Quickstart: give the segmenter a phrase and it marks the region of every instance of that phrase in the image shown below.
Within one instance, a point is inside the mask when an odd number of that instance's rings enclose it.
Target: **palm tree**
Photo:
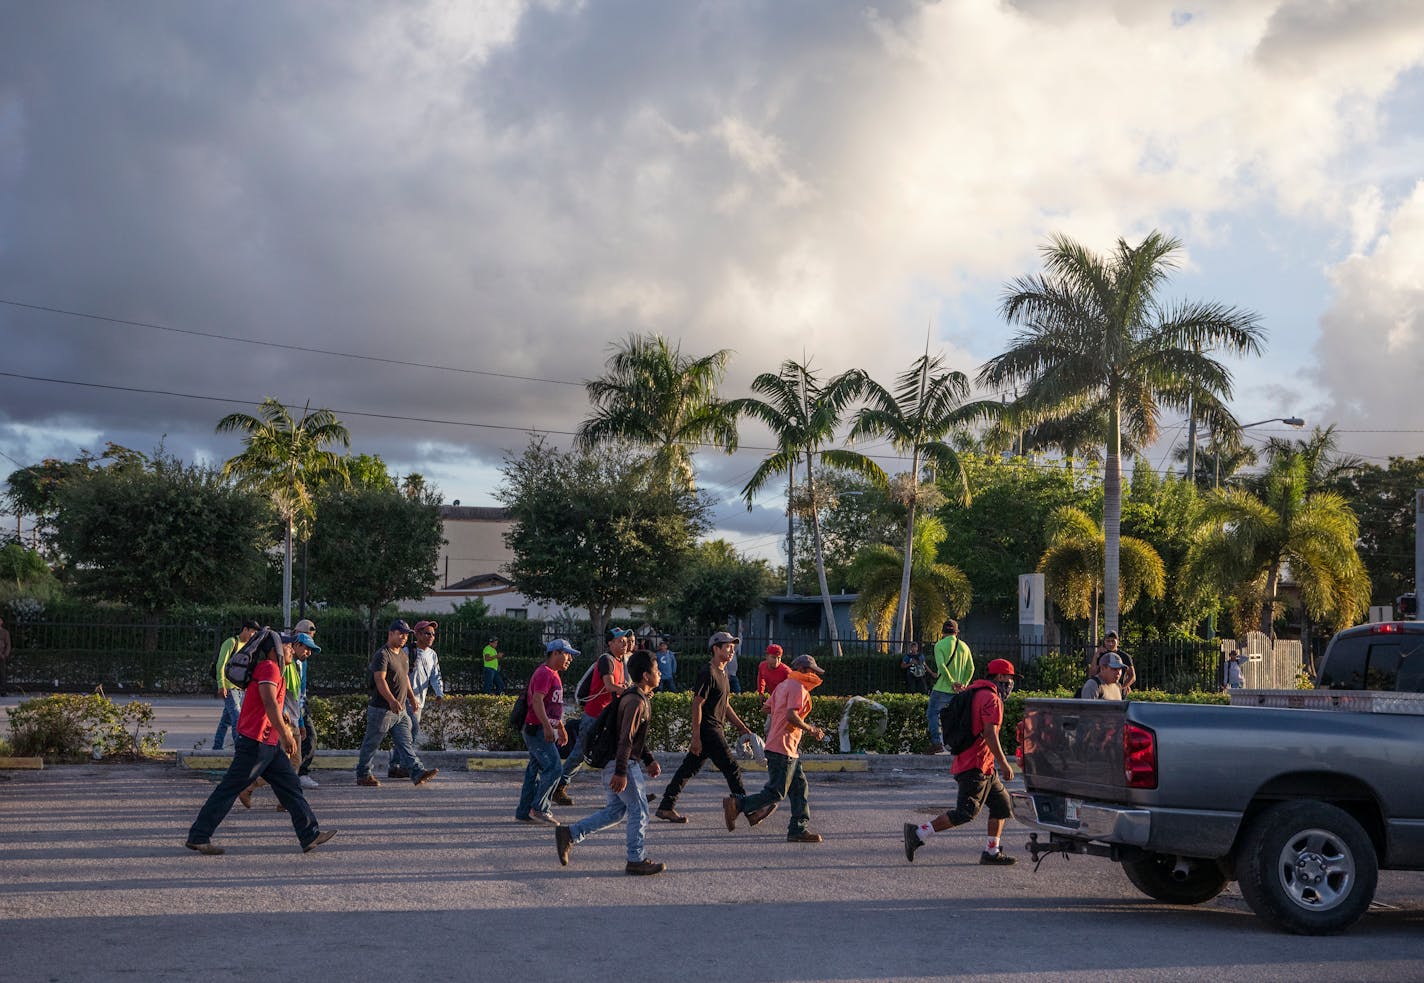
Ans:
[[[751,417],[764,423],[773,433],[777,448],[763,460],[741,491],[750,508],[755,495],[769,480],[783,472],[791,472],[803,461],[805,468],[805,493],[808,500],[817,573],[828,631],[834,654],[840,655],[840,644],[826,576],[813,466],[818,462],[862,474],[878,482],[886,482],[884,471],[866,456],[845,449],[826,448],[849,407],[865,389],[868,377],[860,370],[848,370],[823,385],[809,365],[787,359],[776,373],[762,373],[755,378],[750,389],[765,399],[741,398],[727,404],[732,413]]]
[[[856,629],[868,638],[886,638],[896,624],[891,618],[900,618],[903,600],[907,595],[911,599],[912,623],[921,627],[941,625],[947,617],[961,618],[969,609],[972,599],[972,590],[966,574],[953,565],[937,562],[937,550],[948,534],[937,517],[925,515],[916,521],[913,533],[913,556],[908,589],[902,577],[903,553],[893,547],[881,544],[867,546],[858,551],[851,568],[851,574],[858,584],[858,598],[851,611]],[[900,638],[908,638],[912,633],[908,628]]]
[[[956,487],[959,502],[968,505],[970,494],[957,452],[943,438],[998,409],[995,403],[964,404],[969,392],[969,382],[965,374],[945,368],[942,356],[925,353],[898,377],[894,394],[869,379],[866,384],[867,405],[859,411],[849,435],[851,441],[868,436],[887,436],[895,450],[911,455],[906,505],[907,510],[898,601],[890,635],[891,641],[905,641],[915,547],[916,507],[919,499],[922,462],[932,465],[938,477]]]
[[[1038,564],[1038,572],[1044,573],[1050,597],[1068,617],[1089,619],[1092,642],[1098,640],[1098,599],[1103,590],[1105,537],[1095,520],[1078,508],[1063,505],[1051,513],[1046,528],[1048,546]],[[1156,599],[1164,597],[1166,577],[1165,565],[1156,550],[1145,541],[1129,535],[1119,539],[1121,570],[1118,587],[1120,611],[1129,611],[1143,595]]]
[[[1357,551],[1358,521],[1343,497],[1331,491],[1310,491],[1310,475],[1306,460],[1300,456],[1282,456],[1268,465],[1259,495],[1244,489],[1225,489],[1206,499],[1202,509],[1203,530],[1189,552],[1184,573],[1189,581],[1233,595],[1240,624],[1256,621],[1261,632],[1270,634],[1279,602],[1277,591],[1283,567],[1288,567],[1300,586],[1303,604],[1309,617],[1342,628],[1356,622],[1368,608],[1371,584]]]
[[[737,446],[736,417],[716,394],[731,353],[726,348],[700,358],[684,357],[679,347],[660,335],[634,335],[612,345],[604,377],[584,383],[595,412],[578,427],[577,442],[586,451],[599,444],[619,439],[655,449],[649,464],[662,470],[671,482],[687,488],[695,487],[689,447],[708,442],[731,453]]]
[[[1356,456],[1337,453],[1338,442],[1335,425],[1322,429],[1317,425],[1310,436],[1297,439],[1270,438],[1266,445],[1266,453],[1271,462],[1300,459],[1305,469],[1307,495],[1323,490],[1334,488],[1364,468],[1365,462]]]
[[[1001,309],[1006,320],[1024,327],[1009,350],[991,360],[980,373],[979,382],[994,386],[1026,382],[1022,402],[1040,416],[1067,415],[1090,406],[1103,406],[1108,414],[1104,483],[1104,564],[1105,624],[1108,630],[1118,629],[1122,495],[1121,454],[1124,431],[1133,432],[1142,444],[1156,437],[1160,406],[1185,411],[1189,398],[1207,394],[1222,404],[1231,392],[1231,373],[1206,351],[1258,354],[1263,333],[1254,314],[1214,303],[1186,302],[1168,305],[1156,296],[1173,268],[1180,241],[1153,232],[1134,248],[1120,238],[1112,255],[1098,256],[1067,237],[1055,236],[1043,250],[1045,273],[1013,280],[1007,287]]]
[[[223,476],[236,478],[238,485],[256,490],[270,498],[286,529],[283,575],[283,625],[291,625],[293,540],[298,522],[308,523],[314,519],[314,494],[323,483],[333,480],[346,483],[346,468],[340,456],[326,447],[335,443],[349,448],[349,433],[329,409],[310,411],[309,404],[298,421],[279,400],[270,396],[261,403],[258,416],[242,413],[228,414],[217,423],[216,432],[243,432],[244,451],[224,463]]]

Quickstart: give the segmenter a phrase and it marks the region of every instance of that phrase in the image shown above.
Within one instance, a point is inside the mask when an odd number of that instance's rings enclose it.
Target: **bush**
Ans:
[[[150,730],[154,714],[150,704],[133,702],[119,706],[100,694],[80,695],[64,694],[26,701],[9,710],[12,743],[16,754],[66,759],[111,757],[138,759],[157,756],[167,732]]]

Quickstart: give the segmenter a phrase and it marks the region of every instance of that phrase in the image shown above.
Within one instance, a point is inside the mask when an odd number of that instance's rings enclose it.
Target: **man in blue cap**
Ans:
[[[387,733],[391,734],[394,745],[392,757],[404,763],[414,784],[419,786],[438,774],[438,769],[425,770],[413,746],[409,707],[413,710],[406,643],[411,634],[411,627],[403,619],[397,619],[388,626],[388,637],[384,646],[373,655],[368,667],[368,691],[370,695],[367,711],[366,733],[359,753],[356,770],[358,786],[377,787],[382,783],[372,774],[371,760]]]
[[[530,755],[515,815],[516,820],[556,825],[557,821],[550,811],[550,797],[563,768],[558,746],[568,741],[563,721],[563,686],[560,674],[580,652],[563,639],[556,639],[546,644],[546,662],[535,670],[526,690],[527,707],[523,723],[522,736]]]

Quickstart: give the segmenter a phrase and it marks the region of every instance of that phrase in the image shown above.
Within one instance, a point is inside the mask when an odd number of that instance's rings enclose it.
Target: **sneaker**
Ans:
[[[302,847],[303,852],[310,852],[319,846],[327,842],[337,834],[337,831],[333,829],[319,832],[313,840]]]
[[[238,794],[238,801],[242,804],[244,808],[251,809],[251,804],[252,790],[250,787],[245,789]]]
[[[571,806],[575,804],[573,799],[567,793],[565,785],[561,784],[556,787],[551,796],[551,802],[564,806]]]
[[[787,842],[798,843],[819,843],[823,841],[823,837],[819,834],[808,830],[801,830],[803,831],[787,834]]]
[[[369,787],[379,787],[382,783],[372,775],[365,775],[357,778],[357,782],[358,786]]]
[[[778,803],[773,803],[747,814],[747,817],[749,826],[754,827],[763,821],[778,809]]]
[[[551,812],[532,811],[530,815],[530,821],[540,823],[551,826],[558,826],[559,824],[557,820]]]
[[[387,773],[387,777],[392,779],[399,778],[410,778],[409,772],[406,768],[399,766],[390,766]]]
[[[723,798],[724,820],[728,831],[734,831],[736,826],[736,819],[741,810],[735,797],[730,795]]]
[[[198,843],[189,841],[185,843],[186,848],[190,849],[204,855],[221,855],[225,853],[225,849],[210,842],[206,842]]]
[[[628,862],[625,867],[625,873],[628,875],[645,876],[659,874],[665,870],[665,864],[645,859],[637,862]]]
[[[904,838],[904,850],[907,861],[913,862],[914,853],[924,844],[919,837],[917,824],[905,823],[903,832]]]
[[[554,830],[557,854],[561,865],[568,866],[572,842],[571,832],[567,826],[557,825]]]
[[[417,786],[421,785],[433,778],[440,772],[437,767],[421,772],[420,776],[413,780],[413,784]]]
[[[688,822],[687,817],[675,811],[675,809],[659,809],[654,813],[657,818],[666,822],[677,824],[684,824]]]
[[[307,788],[315,788],[319,787],[319,783],[309,775],[299,775],[299,781],[302,787]]]
[[[944,755],[950,753],[943,744],[936,743],[931,745],[930,749],[927,753],[931,755]]]
[[[1006,854],[1002,850],[992,853],[986,850],[982,852],[979,861],[979,865],[986,865],[1007,866],[1016,864],[1016,858]]]

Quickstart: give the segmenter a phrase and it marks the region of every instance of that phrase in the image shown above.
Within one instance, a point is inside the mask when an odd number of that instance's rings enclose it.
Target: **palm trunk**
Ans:
[[[1120,464],[1121,442],[1119,397],[1113,396],[1108,424],[1108,441],[1105,466],[1104,483],[1104,631],[1118,631],[1120,595],[1119,578],[1121,504],[1121,471]]]
[[[788,597],[795,595],[794,580],[795,550],[794,529],[794,492],[795,460],[788,469],[787,516],[788,520],[787,533],[787,586],[786,593]]]
[[[841,652],[836,623],[825,570],[822,544],[812,466],[812,455],[808,453],[806,459],[806,467],[807,473],[806,486],[809,499],[816,567],[823,604],[823,610],[833,655],[840,656]]]
[[[294,521],[289,517],[286,524],[283,575],[283,628],[289,628],[293,623],[291,617],[292,582]]]
[[[909,633],[905,630],[909,606],[909,590],[911,578],[914,524],[916,512],[919,454],[917,447],[912,456],[911,478],[912,483],[907,519],[901,583],[895,619],[892,628],[891,643],[899,643],[899,651],[905,650],[904,640]]]
[[[1274,637],[1273,631],[1274,619],[1274,606],[1279,578],[1280,564],[1277,562],[1272,564],[1268,571],[1264,592],[1263,602],[1259,628],[1261,632],[1270,637]]]

